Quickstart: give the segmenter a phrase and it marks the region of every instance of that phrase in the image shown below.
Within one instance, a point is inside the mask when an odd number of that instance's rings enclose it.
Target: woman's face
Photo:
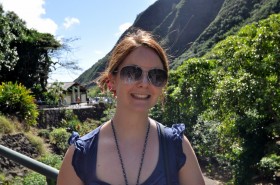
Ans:
[[[164,69],[161,61],[158,55],[151,49],[144,47],[140,47],[132,51],[118,68],[118,71],[116,75],[109,77],[113,85],[113,89],[116,90],[117,102],[117,108],[125,109],[144,112],[148,112],[150,108],[152,108],[156,103],[159,96],[161,95],[163,87],[158,87],[152,84],[148,78],[148,71],[152,69]],[[125,80],[124,78],[121,78],[120,72],[123,68],[129,66],[136,66],[142,69],[142,74],[141,78],[136,81]],[[136,71],[130,70],[130,74],[135,74]]]

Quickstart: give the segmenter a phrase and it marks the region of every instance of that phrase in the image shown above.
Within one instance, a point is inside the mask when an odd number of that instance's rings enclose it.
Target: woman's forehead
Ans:
[[[124,60],[120,66],[135,65],[137,65],[144,68],[163,68],[163,65],[161,60],[157,53],[152,49],[151,48],[143,47],[138,47],[129,54]]]

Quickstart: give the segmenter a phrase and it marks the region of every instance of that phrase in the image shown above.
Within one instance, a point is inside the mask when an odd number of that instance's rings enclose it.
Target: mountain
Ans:
[[[197,57],[201,56],[211,49],[216,43],[234,33],[240,28],[245,25],[268,17],[269,15],[280,12],[280,0],[158,0],[137,16],[132,26],[127,31],[122,34],[117,43],[128,33],[133,31],[138,28],[152,32],[158,39],[161,44],[165,47],[170,58],[170,65],[174,70],[185,60],[192,57]],[[106,56],[98,61],[90,68],[78,77],[75,81],[88,86],[94,85],[93,81],[105,68],[111,52],[111,50]]]

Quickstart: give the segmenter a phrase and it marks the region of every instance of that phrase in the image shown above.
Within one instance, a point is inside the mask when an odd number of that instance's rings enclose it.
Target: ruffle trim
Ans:
[[[78,132],[73,131],[71,135],[68,140],[68,144],[71,145],[76,143],[76,141],[80,138],[80,134],[79,136]]]
[[[181,123],[177,124],[173,124],[171,128],[173,133],[172,136],[173,140],[175,144],[176,150],[176,162],[177,170],[180,170],[181,168],[185,163],[187,158],[183,151],[182,141],[183,141],[184,134],[185,128],[185,124]]]
[[[175,137],[179,137],[182,141],[184,134],[185,128],[185,124],[181,123],[177,124],[173,124],[172,126],[172,130]]]
[[[83,145],[85,145],[84,140],[82,140],[79,134],[78,133],[78,132],[73,131],[71,136],[69,137],[68,142],[69,145],[73,145],[74,144],[76,149],[81,152],[83,153],[84,151],[85,146]]]

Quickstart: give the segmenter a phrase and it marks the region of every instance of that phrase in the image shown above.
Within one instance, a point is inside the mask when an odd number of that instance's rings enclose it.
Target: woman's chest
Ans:
[[[157,166],[159,162],[160,153],[159,148],[159,142],[152,137],[151,137],[144,150],[143,149],[144,143],[140,144],[120,145],[118,149],[114,143],[115,142],[109,143],[99,143],[96,158],[95,172],[96,178],[104,182],[111,184],[118,182],[120,184],[124,184],[126,178],[129,184],[136,184],[137,178],[141,184],[151,177]]]

